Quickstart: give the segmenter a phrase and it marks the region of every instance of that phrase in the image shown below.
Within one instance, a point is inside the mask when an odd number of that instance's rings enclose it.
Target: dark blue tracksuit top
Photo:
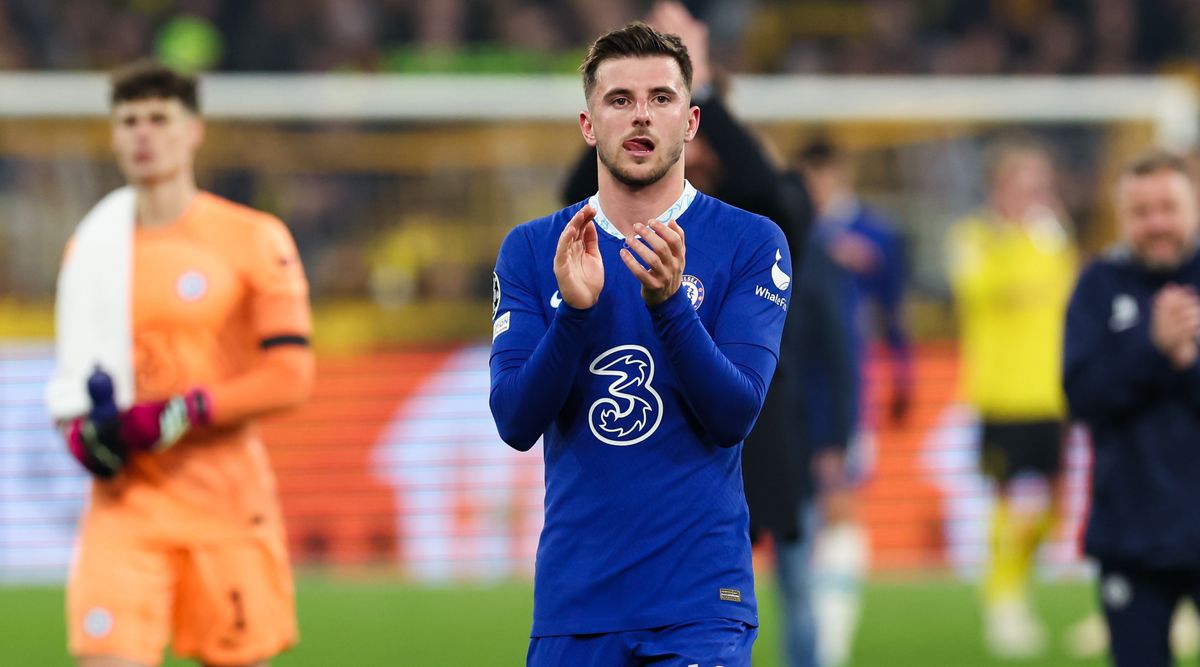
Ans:
[[[1085,552],[1101,560],[1152,569],[1200,568],[1200,363],[1179,371],[1152,344],[1150,331],[1153,296],[1168,282],[1200,288],[1200,260],[1195,253],[1178,270],[1169,273],[1153,272],[1140,265],[1126,250],[1114,250],[1085,268],[1069,304],[1065,333],[1064,386],[1072,415],[1090,428],[1095,452],[1090,514],[1085,537]]]

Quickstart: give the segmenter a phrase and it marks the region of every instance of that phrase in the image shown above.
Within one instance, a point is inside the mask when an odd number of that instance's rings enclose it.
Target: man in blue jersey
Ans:
[[[490,404],[500,435],[513,448],[525,451],[543,436],[546,477],[545,521],[537,554],[533,622],[528,665],[613,665],[748,666],[757,625],[747,512],[740,467],[742,441],[753,426],[775,368],[792,275],[789,250],[781,230],[769,220],[732,207],[696,191],[685,181],[681,156],[699,127],[699,109],[690,103],[691,62],[680,40],[637,22],[598,38],[581,67],[587,106],[578,119],[585,142],[598,148],[598,192],[587,200],[515,228],[504,241],[496,264]]]
[[[828,252],[854,279],[845,295],[854,326],[852,333],[859,358],[859,366],[865,366],[866,348],[873,332],[871,324],[877,322],[886,344],[890,366],[889,418],[896,423],[904,421],[910,406],[912,389],[910,341],[903,317],[905,277],[904,240],[885,216],[862,201],[856,192],[854,170],[847,155],[835,144],[820,138],[810,142],[800,150],[797,160],[817,210],[817,220],[813,232],[813,239],[825,246]],[[874,313],[863,312],[873,306]]]
[[[1070,302],[1066,320],[1063,379],[1071,415],[1090,427],[1094,451],[1091,505],[1084,550],[1100,563],[1099,593],[1110,631],[1113,660],[1117,666],[1159,667],[1173,664],[1168,638],[1173,610],[1185,597],[1200,605],[1200,456],[1200,366],[1197,362],[1200,331],[1200,257],[1197,253],[1200,224],[1194,182],[1186,158],[1156,151],[1136,161],[1121,175],[1116,192],[1116,211],[1122,244],[1083,271]]]
[[[859,517],[857,491],[863,466],[857,463],[868,457],[871,427],[862,417],[868,348],[873,332],[868,323],[879,322],[887,344],[891,382],[888,414],[893,423],[900,423],[907,415],[912,387],[909,340],[903,321],[904,263],[902,238],[882,215],[865,204],[856,193],[854,171],[848,156],[832,142],[818,137],[803,147],[797,155],[798,168],[811,194],[818,215],[810,237],[836,265],[813,275],[802,275],[801,282],[817,281],[823,299],[842,302],[834,314],[842,319],[837,329],[849,337],[840,356],[829,343],[806,345],[802,376],[807,435],[811,442],[814,495],[809,511],[814,528],[803,549],[811,552],[811,573],[794,573],[793,578],[804,583],[800,593],[811,597],[820,665],[838,667],[849,661],[860,614],[862,588],[869,562],[868,534]]]

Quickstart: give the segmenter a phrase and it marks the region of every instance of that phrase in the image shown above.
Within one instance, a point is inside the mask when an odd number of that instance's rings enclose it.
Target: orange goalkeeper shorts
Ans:
[[[246,664],[269,658],[294,645],[298,639],[291,572],[283,540],[258,536],[238,540],[184,546],[151,542],[124,535],[107,535],[91,530],[79,539],[68,585],[67,610],[69,649],[73,656],[113,656],[157,666],[170,639],[176,655],[211,664]]]

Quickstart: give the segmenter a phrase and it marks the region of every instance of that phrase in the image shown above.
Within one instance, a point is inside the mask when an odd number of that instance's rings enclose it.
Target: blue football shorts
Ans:
[[[531,638],[527,658],[528,667],[622,667],[649,666],[660,667],[750,667],[752,646],[757,636],[757,628],[737,620],[713,618],[649,629],[605,633],[535,637]]]

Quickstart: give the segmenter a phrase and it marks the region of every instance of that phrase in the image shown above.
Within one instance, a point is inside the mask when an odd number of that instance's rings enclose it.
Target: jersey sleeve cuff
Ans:
[[[556,319],[571,321],[587,321],[595,310],[595,305],[582,309],[576,308],[563,301],[556,310],[555,315]]]
[[[656,324],[674,319],[686,315],[688,311],[693,310],[691,303],[685,294],[683,289],[677,289],[674,294],[661,303],[648,308],[650,312],[652,319]]]

